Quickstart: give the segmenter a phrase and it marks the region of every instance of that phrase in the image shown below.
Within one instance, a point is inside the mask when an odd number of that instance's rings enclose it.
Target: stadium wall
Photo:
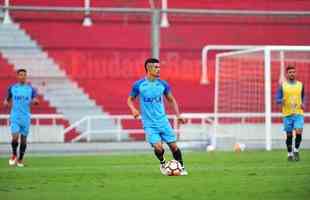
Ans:
[[[41,143],[48,142],[63,143],[64,141],[64,136],[62,133],[63,129],[63,125],[40,125],[38,126],[31,126],[28,138],[28,142],[35,143]],[[10,131],[9,126],[0,126],[0,143],[10,143],[11,141],[11,135]]]

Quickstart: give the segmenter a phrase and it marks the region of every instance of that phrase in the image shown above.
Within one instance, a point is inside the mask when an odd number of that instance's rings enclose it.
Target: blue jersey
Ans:
[[[151,81],[145,78],[134,83],[130,96],[135,97],[139,96],[140,107],[142,120],[144,127],[159,127],[164,125],[169,122],[165,112],[164,104],[163,100],[163,96],[168,94],[171,90],[167,82],[162,80],[158,79]]]
[[[11,121],[26,122],[30,122],[30,108],[32,99],[36,97],[37,93],[35,89],[29,84],[21,84],[17,83],[9,87],[8,91],[8,95],[7,100],[11,100],[12,104],[11,113]]]

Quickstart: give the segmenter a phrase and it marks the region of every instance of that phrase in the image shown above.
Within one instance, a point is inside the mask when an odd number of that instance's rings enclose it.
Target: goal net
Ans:
[[[269,150],[272,148],[285,148],[283,140],[285,136],[282,129],[282,124],[280,108],[276,103],[275,98],[276,92],[281,82],[285,81],[285,67],[290,64],[296,65],[297,71],[297,79],[303,82],[305,88],[310,88],[310,47],[278,46],[268,46],[264,47],[218,54],[216,58],[215,109],[215,123],[214,123],[217,145],[233,145],[237,143],[245,144],[249,148],[265,148]],[[305,129],[310,131],[310,126],[308,118],[308,112],[305,115]],[[306,113],[309,109],[309,102],[306,97]],[[307,97],[309,92],[305,89]]]

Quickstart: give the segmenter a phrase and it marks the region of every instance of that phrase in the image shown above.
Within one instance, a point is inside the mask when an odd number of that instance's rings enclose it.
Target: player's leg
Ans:
[[[288,155],[288,161],[293,161],[294,159],[292,150],[292,146],[293,136],[292,132],[285,132],[287,133],[286,138],[286,143]]]
[[[17,166],[20,167],[24,167],[23,160],[27,145],[27,136],[21,135],[20,140],[19,156],[17,162]]]
[[[145,128],[144,130],[145,132],[147,141],[150,143],[154,150],[154,153],[156,157],[157,157],[161,164],[164,164],[165,161],[164,156],[164,149],[162,145],[161,138],[160,138],[158,130],[155,128]]]
[[[182,175],[187,175],[188,173],[185,169],[183,160],[182,155],[182,153],[180,149],[177,145],[176,140],[176,135],[173,130],[170,124],[165,124],[167,125],[163,125],[161,129],[161,137],[163,141],[167,143],[173,155],[174,159],[178,161],[182,166],[183,170],[181,174]]]
[[[9,160],[9,165],[13,166],[14,165],[16,164],[17,160],[17,150],[19,143],[18,144],[19,138],[19,133],[20,129],[17,123],[13,122],[12,121],[10,125],[11,133],[11,142],[12,154]]]
[[[156,156],[160,162],[160,170],[163,175],[167,175],[167,172],[165,168],[165,163],[166,161],[164,157],[164,152],[165,152],[161,141],[159,142],[158,142],[154,144],[152,144],[153,148],[154,148],[154,152]]]
[[[165,164],[164,152],[165,152],[164,148],[163,147],[162,142],[157,142],[159,143],[153,144],[152,145],[154,149],[154,153],[157,158],[160,162],[160,164]]]
[[[19,156],[17,162],[17,166],[20,167],[24,167],[23,158],[24,160],[24,155],[26,151],[27,145],[27,138],[29,131],[29,127],[28,123],[23,126],[21,126],[21,131],[20,129],[21,134],[20,141]]]
[[[286,143],[288,155],[288,161],[292,161],[294,160],[292,148],[293,136],[293,121],[291,116],[288,116],[283,118],[284,130],[286,133]]]
[[[299,149],[302,139],[302,133],[304,124],[304,120],[303,116],[299,115],[297,115],[296,117],[295,115],[294,127],[296,136],[295,134],[295,141],[294,154],[294,158],[297,162],[298,161],[300,160]]]
[[[295,132],[296,136],[295,134],[295,141],[294,154],[294,158],[297,162],[298,161],[300,160],[299,149],[302,139],[302,129],[296,129]]]
[[[13,133],[15,134],[12,134],[11,146],[12,150],[12,154],[9,160],[9,165],[13,166],[14,165],[16,164],[17,158],[17,150],[19,143],[18,144],[19,134],[17,133]]]
[[[176,142],[169,142],[171,143],[167,143],[173,155],[174,159],[178,161],[182,166],[181,176],[182,175],[188,175],[188,172],[186,170],[184,166],[183,158],[182,157],[182,153],[179,147],[178,147]]]
[[[160,164],[165,164],[166,161],[164,156],[165,152],[165,148],[164,150],[163,146],[161,142],[157,142],[159,143],[153,144],[152,145],[154,149],[154,153],[158,160],[159,160]]]
[[[170,142],[172,143],[167,143],[173,155],[174,159],[178,161],[183,167],[184,162],[183,164],[182,154],[181,150],[178,147],[176,143],[177,142]]]
[[[159,160],[160,164],[160,170],[163,175],[167,175],[167,173],[165,169],[165,163],[164,152],[165,152],[163,147],[161,139],[157,128],[151,127],[149,128],[144,128],[146,136],[147,141],[150,143],[154,150],[154,153],[158,160]]]
[[[161,129],[161,135],[160,135],[162,140],[167,143],[173,155],[174,159],[181,163],[182,167],[183,166],[183,162],[181,150],[178,147],[176,143],[176,135],[173,130],[170,124],[165,124],[167,125],[163,125]]]
[[[20,140],[19,151],[19,155],[17,161],[17,167],[24,167],[23,158],[24,160],[24,155],[26,151],[27,145],[27,138],[29,131],[30,121],[31,120],[23,122],[20,126]]]

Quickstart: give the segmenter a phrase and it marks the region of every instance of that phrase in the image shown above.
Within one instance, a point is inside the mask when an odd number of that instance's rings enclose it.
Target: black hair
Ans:
[[[27,73],[26,69],[22,69],[24,68],[20,69],[17,70],[17,74],[20,74],[18,73],[23,72]]]
[[[287,72],[292,69],[296,69],[297,68],[293,65],[288,65],[286,68],[286,72]]]
[[[159,60],[155,58],[148,58],[145,62],[144,66],[145,68],[146,73],[147,71],[147,67],[148,63],[159,63]]]

